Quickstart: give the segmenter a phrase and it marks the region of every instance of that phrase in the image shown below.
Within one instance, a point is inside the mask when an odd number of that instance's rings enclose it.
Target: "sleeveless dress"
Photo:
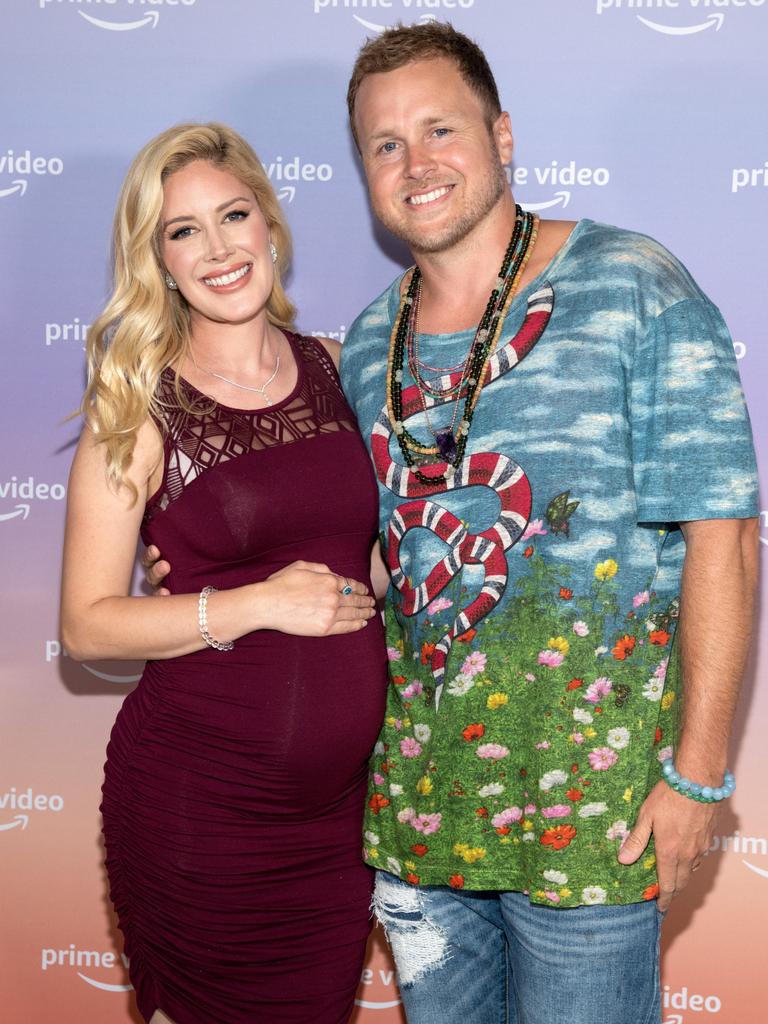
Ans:
[[[229,653],[208,649],[180,657],[148,662],[140,683],[122,705],[108,744],[102,807],[108,877],[141,1014],[148,1020],[158,1007],[178,1024],[310,1024],[343,1024],[352,1011],[369,929],[372,873],[361,861],[361,823],[366,790],[367,761],[382,721],[386,684],[386,652],[380,619],[377,615],[358,633],[312,639],[264,629],[241,637]],[[165,420],[165,471],[161,487],[148,503],[142,527],[143,543],[156,543],[173,568],[167,585],[173,593],[194,593],[209,584],[223,590],[263,579],[297,559],[324,563],[341,575],[369,582],[369,554],[378,529],[377,493],[371,464],[327,352],[317,340],[286,333],[298,366],[297,386],[282,403],[253,412],[220,406],[180,379],[185,398],[202,411],[191,414],[178,406],[172,370],[164,372],[159,389]]]

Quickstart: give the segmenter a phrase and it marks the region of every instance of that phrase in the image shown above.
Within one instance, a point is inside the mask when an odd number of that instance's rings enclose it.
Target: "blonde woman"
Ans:
[[[88,337],[89,382],[83,404],[85,425],[71,473],[63,576],[62,633],[67,649],[77,658],[147,658],[146,672],[119,712],[109,743],[102,806],[109,878],[140,1010],[146,1021],[184,1024],[257,1021],[341,1024],[351,1014],[369,925],[370,876],[359,855],[367,760],[382,719],[386,652],[370,589],[369,557],[377,530],[377,495],[370,462],[338,383],[334,343],[298,336],[292,329],[294,311],[279,282],[291,245],[277,200],[255,152],[226,126],[210,124],[173,127],[148,143],[131,166],[118,203],[114,236],[114,295]],[[128,596],[138,534],[146,544],[157,544],[173,565],[164,600]]]

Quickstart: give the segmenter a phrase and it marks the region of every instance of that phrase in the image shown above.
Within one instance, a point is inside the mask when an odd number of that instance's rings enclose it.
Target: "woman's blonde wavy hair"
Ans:
[[[220,123],[184,124],[166,130],[147,143],[134,160],[128,172],[117,203],[113,233],[114,291],[105,309],[89,329],[87,344],[88,382],[80,409],[98,442],[105,444],[108,480],[117,488],[125,484],[136,498],[135,487],[124,478],[132,460],[138,430],[149,414],[160,421],[156,390],[162,370],[178,362],[187,349],[190,331],[189,307],[181,294],[166,287],[160,249],[160,219],[165,178],[194,161],[204,160],[233,174],[253,191],[278,252],[274,283],[266,308],[268,320],[279,327],[292,328],[296,312],[280,282],[290,260],[291,240],[278,200],[261,163],[251,146],[232,129]]]

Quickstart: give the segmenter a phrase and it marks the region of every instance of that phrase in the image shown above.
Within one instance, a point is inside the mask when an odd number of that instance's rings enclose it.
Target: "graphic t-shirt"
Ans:
[[[423,487],[405,465],[385,409],[388,343],[399,302],[399,278],[355,320],[342,349],[341,380],[372,454],[379,482],[381,540],[392,575],[386,614],[391,682],[386,717],[373,757],[364,836],[365,860],[414,884],[526,892],[535,903],[561,907],[648,900],[657,894],[653,846],[632,866],[619,865],[616,853],[675,743],[681,680],[675,644],[684,543],[679,521],[752,516],[758,513],[756,471],[749,424],[729,334],[718,311],[675,258],[650,238],[583,220],[546,270],[514,299],[472,422],[466,457],[453,479],[437,487]],[[466,356],[474,331],[420,336],[419,358],[430,367],[451,367]],[[420,440],[431,443],[418,392],[405,367],[403,383],[408,429]],[[450,424],[454,409],[449,405],[430,410],[433,429]]]

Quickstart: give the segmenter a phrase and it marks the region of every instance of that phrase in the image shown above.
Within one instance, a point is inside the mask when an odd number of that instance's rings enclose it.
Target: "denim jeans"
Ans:
[[[531,904],[524,894],[513,892],[463,892],[444,887],[413,887],[384,872],[378,872],[374,900],[376,915],[385,928],[396,962],[401,993],[409,1024],[553,1024],[660,1024],[659,940],[662,917],[654,901],[618,906],[599,905],[560,909]]]

